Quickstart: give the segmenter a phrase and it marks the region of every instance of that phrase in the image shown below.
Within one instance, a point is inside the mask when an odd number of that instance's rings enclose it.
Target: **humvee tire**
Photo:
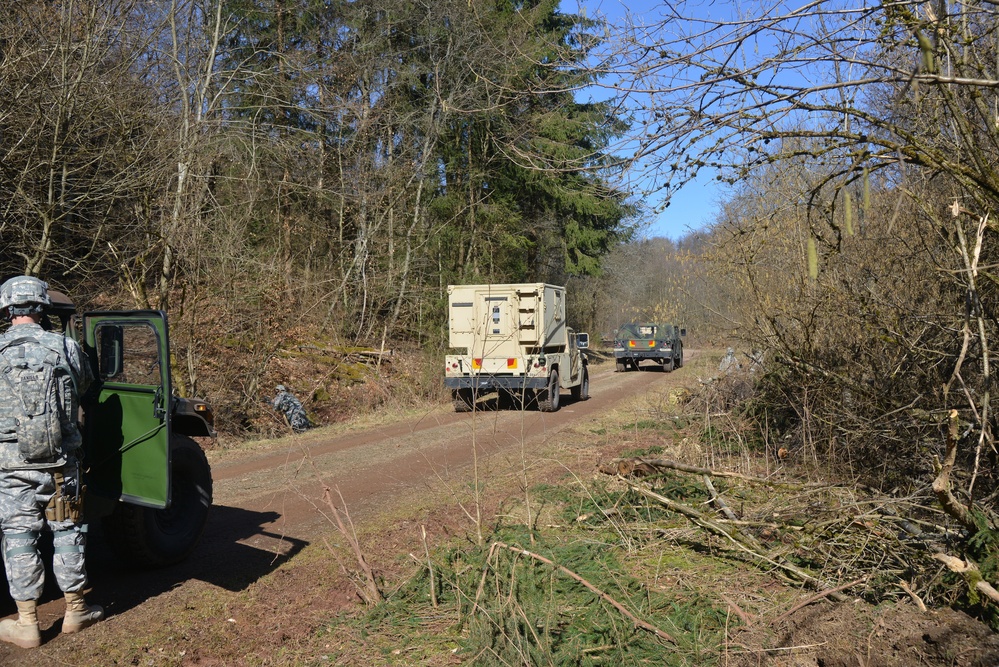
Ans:
[[[549,375],[547,388],[538,391],[538,406],[540,411],[545,412],[556,412],[559,408],[559,395],[560,389],[558,371],[553,369]]]
[[[469,388],[460,389],[454,389],[452,395],[454,411],[458,413],[472,412],[475,401],[473,390]]]
[[[584,401],[589,399],[589,380],[587,368],[584,365],[582,379],[579,385],[571,387],[571,394],[574,399],[578,401]]]
[[[186,436],[174,434],[171,440],[171,504],[165,510],[124,503],[118,503],[113,513],[103,519],[102,525],[107,541],[116,554],[128,564],[138,567],[160,567],[175,564],[185,559],[195,547],[205,527],[213,493],[211,472],[205,453],[194,440]]]

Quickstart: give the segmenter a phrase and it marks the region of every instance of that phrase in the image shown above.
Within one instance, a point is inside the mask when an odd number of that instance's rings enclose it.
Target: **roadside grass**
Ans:
[[[731,614],[728,600],[736,596],[747,611],[753,608],[753,593],[767,578],[703,544],[680,516],[648,503],[617,480],[593,472],[599,462],[613,456],[655,456],[685,448],[695,457],[705,452],[699,423],[680,427],[673,418],[683,410],[653,393],[645,399],[570,428],[533,453],[528,477],[534,480],[526,494],[502,495],[519,476],[511,472],[506,484],[491,480],[491,526],[482,543],[462,533],[431,548],[429,559],[411,553],[412,571],[382,604],[363,612],[340,615],[319,633],[337,649],[332,661],[352,665],[363,656],[364,664],[583,665],[714,665],[723,660],[728,632],[742,622]],[[705,491],[681,475],[665,475],[658,490],[694,504],[706,500]],[[694,368],[677,371],[676,376],[692,378]]]

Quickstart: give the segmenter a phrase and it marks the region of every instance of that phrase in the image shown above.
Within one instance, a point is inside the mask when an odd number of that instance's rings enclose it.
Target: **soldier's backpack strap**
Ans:
[[[57,346],[45,342],[32,335],[25,335],[19,337],[0,341],[0,374],[5,374],[7,368],[10,364],[4,356],[3,352],[12,347],[26,343],[34,343],[54,353],[57,357],[58,361],[55,365],[56,369],[61,370],[68,375],[73,385],[74,391],[79,395],[76,378],[70,367],[66,351]]]

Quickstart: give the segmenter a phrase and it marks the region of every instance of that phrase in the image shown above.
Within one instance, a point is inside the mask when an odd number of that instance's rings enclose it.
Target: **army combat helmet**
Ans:
[[[51,305],[51,301],[47,292],[49,284],[37,278],[23,275],[11,278],[3,283],[0,287],[0,314],[5,314],[10,318],[42,312],[45,307]]]

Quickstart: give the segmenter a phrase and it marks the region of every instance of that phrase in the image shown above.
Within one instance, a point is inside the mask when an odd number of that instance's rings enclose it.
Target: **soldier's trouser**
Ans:
[[[54,548],[53,571],[62,592],[78,592],[86,587],[85,555],[86,527],[76,525],[70,520],[46,520],[45,508],[56,491],[55,470],[19,470],[14,471],[0,471],[0,528],[3,532],[3,559],[11,596],[16,600],[38,600],[43,591],[45,570],[37,547],[38,537],[46,526],[52,531]],[[77,474],[75,467],[68,466],[61,471],[67,480],[73,480]]]

